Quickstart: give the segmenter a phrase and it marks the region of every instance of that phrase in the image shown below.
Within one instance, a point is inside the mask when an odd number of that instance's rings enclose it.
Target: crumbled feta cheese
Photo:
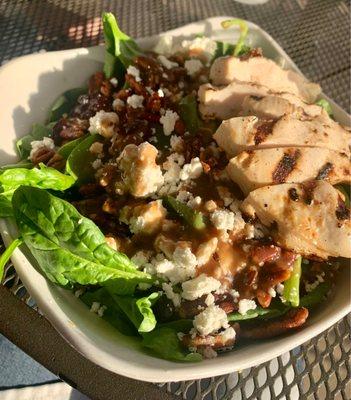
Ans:
[[[207,264],[212,256],[215,252],[217,248],[218,242],[218,238],[214,237],[205,242],[200,244],[196,252],[196,256],[198,261],[198,265],[201,266]]]
[[[171,284],[166,283],[162,283],[162,288],[165,293],[167,298],[172,301],[175,307],[179,307],[181,302],[181,297],[179,293],[175,293]]]
[[[188,50],[192,55],[196,54],[198,50],[201,50],[201,55],[205,57],[208,63],[211,60],[217,49],[217,42],[207,37],[198,37],[196,38],[192,40],[186,40],[182,41],[181,46],[182,50]]]
[[[111,138],[113,136],[116,124],[118,123],[119,119],[117,114],[113,112],[106,112],[102,110],[97,112],[94,116],[89,119],[89,132],[93,134],[93,133],[97,133],[107,138]]]
[[[183,150],[184,145],[184,141],[180,136],[172,135],[170,138],[170,145],[173,151],[178,152],[182,152]]]
[[[163,55],[160,55],[157,57],[159,61],[165,68],[170,69],[174,67],[178,67],[179,65],[178,63],[171,61],[168,59]]]
[[[270,289],[269,287],[268,294],[272,297],[276,297],[276,292],[274,288],[272,286]]]
[[[172,96],[172,92],[168,89],[165,87],[162,88],[164,94],[166,94],[164,95],[168,97]]]
[[[93,302],[90,309],[90,312],[95,313],[97,313],[100,307],[100,303],[98,302]]]
[[[114,77],[110,79],[110,83],[115,87],[117,87],[118,83],[118,82],[117,78]]]
[[[280,294],[278,295],[283,295],[284,287],[284,285],[280,283],[279,282],[276,286],[275,291],[276,289],[276,293]]]
[[[204,206],[206,210],[206,211],[210,212],[214,212],[217,208],[217,206],[216,202],[212,200],[208,200],[208,202],[207,200]]]
[[[238,311],[241,315],[245,315],[249,310],[253,310],[256,309],[257,306],[254,300],[244,299],[243,299],[239,301],[239,306]]]
[[[205,301],[206,306],[209,306],[214,304],[215,303],[215,299],[212,293],[209,293],[206,298]]]
[[[224,343],[225,344],[230,341],[231,341],[236,338],[236,333],[234,329],[231,327],[228,328],[218,334],[221,336]]]
[[[79,298],[81,295],[85,293],[85,288],[81,288],[77,290],[74,292],[75,297]]]
[[[203,171],[203,167],[199,158],[195,157],[196,158],[193,158],[189,164],[185,164],[182,169],[180,173],[180,178],[183,182],[189,179],[196,179],[200,177]]]
[[[161,98],[165,96],[164,92],[161,88],[159,89],[158,89],[157,93],[160,98]]]
[[[152,260],[153,267],[156,273],[161,277],[167,279],[174,284],[185,281],[190,278],[194,277],[196,269],[197,263],[196,257],[191,251],[190,247],[182,247],[178,246],[173,253],[172,260],[168,260],[164,258],[160,260]]]
[[[322,273],[316,276],[316,280],[314,282],[310,283],[305,283],[305,289],[307,293],[311,292],[313,290],[317,287],[318,287],[320,283],[324,282],[324,278],[322,277],[326,274],[323,272]]]
[[[194,300],[204,295],[215,291],[221,286],[221,282],[212,277],[208,276],[204,274],[202,274],[195,278],[182,283],[182,297],[188,300]]]
[[[240,293],[234,289],[233,289],[229,291],[231,292],[230,293],[233,298],[234,299],[238,299],[240,297]]]
[[[166,110],[164,115],[161,116],[160,121],[160,122],[163,126],[163,130],[165,135],[168,136],[174,131],[175,124],[178,119],[179,119],[179,115],[175,112],[171,110]]]
[[[201,352],[204,358],[209,359],[211,359],[216,358],[218,354],[217,353],[212,347],[208,346],[207,346],[202,349],[201,348]]]
[[[102,306],[98,309],[97,313],[99,317],[103,317],[103,315],[105,311],[107,308],[107,307],[103,305],[104,306]]]
[[[200,196],[195,196],[195,197],[189,200],[187,204],[188,206],[192,208],[196,208],[201,204],[202,200]]]
[[[90,146],[89,151],[90,153],[98,155],[101,155],[103,151],[103,143],[97,142],[95,142]]]
[[[139,69],[134,66],[130,65],[127,69],[127,74],[132,75],[138,83],[139,82],[141,81],[140,75],[140,73]]]
[[[37,151],[38,150],[42,148],[45,148],[53,150],[55,147],[54,141],[51,138],[47,137],[43,137],[43,139],[39,141],[32,141],[31,144],[31,149],[29,157],[30,160],[32,160],[33,156]]]
[[[182,332],[178,332],[177,335],[179,340],[182,341],[183,337],[184,339],[185,334]]]
[[[147,252],[141,250],[134,254],[134,255],[131,259],[131,260],[136,266],[141,267],[147,263],[148,263],[150,258],[150,254]]]
[[[97,170],[98,169],[102,166],[102,160],[98,158],[97,159],[93,161],[91,165],[92,165],[93,169]]]
[[[133,109],[139,108],[143,106],[144,97],[139,95],[133,94],[127,98],[127,102]]]
[[[130,231],[135,234],[141,234],[148,235],[153,234],[157,231],[161,229],[162,223],[166,216],[167,211],[162,204],[162,200],[156,200],[145,204],[133,207],[132,211],[132,215],[129,220],[124,221],[120,218],[122,222],[129,223]]]
[[[216,210],[212,213],[210,218],[215,227],[220,230],[230,231],[234,229],[235,221],[235,215],[233,212],[221,209],[222,210]]]
[[[164,182],[164,180],[161,169],[156,163],[156,158],[158,154],[158,150],[154,146],[147,142],[143,142],[138,146],[131,144],[126,146],[118,159],[119,167],[123,173],[123,180],[132,195],[136,197],[144,197],[156,192],[161,187]]]
[[[154,48],[154,51],[159,54],[170,54],[172,50],[173,42],[173,37],[169,35],[164,35],[166,36],[161,36],[158,41],[158,42]]]
[[[183,166],[185,160],[183,155],[178,153],[172,153],[167,159],[163,164],[163,169],[166,171],[163,176],[164,180],[164,184],[159,190],[159,195],[162,196],[175,193],[179,189],[178,185],[180,178],[179,178],[181,170],[182,164]]]
[[[226,313],[223,309],[216,305],[212,305],[208,307],[203,311],[194,317],[193,325],[196,329],[201,335],[206,336],[217,331],[222,328],[227,329],[229,325]]]
[[[125,102],[122,100],[117,98],[116,100],[115,98],[112,104],[113,109],[118,110],[122,109],[125,105]]]
[[[188,75],[192,76],[199,72],[203,67],[203,65],[201,61],[197,59],[191,59],[185,61],[184,66],[186,68],[187,72]]]

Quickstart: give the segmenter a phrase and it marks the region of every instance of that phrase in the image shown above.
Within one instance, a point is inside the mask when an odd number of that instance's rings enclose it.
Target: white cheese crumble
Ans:
[[[163,164],[163,169],[166,171],[163,176],[164,180],[164,184],[159,190],[159,195],[162,196],[167,194],[171,194],[176,193],[178,189],[179,178],[181,170],[182,164],[183,166],[185,160],[183,155],[179,153],[172,153],[167,159]]]
[[[201,61],[197,59],[191,59],[185,61],[184,66],[186,68],[187,72],[188,75],[192,76],[199,72],[202,69],[203,65]]]
[[[221,282],[212,277],[208,276],[204,274],[202,274],[195,278],[182,283],[182,297],[188,300],[194,300],[204,295],[212,292],[217,290],[221,286]]]
[[[231,327],[228,328],[218,334],[222,337],[224,344],[225,344],[230,341],[231,341],[236,338],[236,333],[234,329]]]
[[[32,160],[33,156],[37,151],[38,150],[42,148],[45,148],[53,150],[55,147],[54,141],[51,138],[47,137],[43,137],[43,139],[39,141],[32,141],[31,144],[31,149],[29,157],[30,160]]]
[[[118,82],[117,78],[114,77],[110,79],[110,84],[111,82],[112,86],[117,87],[118,83]]]
[[[90,312],[95,313],[97,313],[100,307],[100,303],[98,302],[93,302],[90,309]]]
[[[97,112],[94,116],[89,119],[89,132],[93,134],[93,133],[97,133],[107,138],[111,138],[113,136],[114,132],[115,125],[118,123],[119,119],[117,114],[113,112],[106,112],[102,110]]]
[[[276,293],[280,294],[278,295],[283,295],[284,289],[284,285],[280,283],[279,282],[276,286],[275,291],[276,289]]]
[[[127,104],[131,106],[131,107],[135,109],[143,106],[144,97],[139,95],[133,94],[127,98]]]
[[[163,130],[165,135],[168,136],[174,131],[175,124],[178,119],[179,119],[179,115],[175,112],[171,110],[166,110],[164,115],[161,116],[160,121],[160,122],[163,126]]]
[[[141,250],[134,254],[134,255],[131,259],[132,262],[139,267],[140,267],[149,262],[150,255],[148,252],[144,251]]]
[[[157,93],[160,98],[161,98],[165,96],[164,92],[161,88],[157,90]]]
[[[139,82],[141,81],[140,73],[139,69],[131,65],[127,68],[127,74],[132,75],[138,83]]]
[[[85,293],[85,288],[81,288],[77,290],[74,292],[75,297],[79,298],[81,295]]]
[[[198,265],[201,266],[207,264],[212,256],[215,252],[217,248],[218,242],[218,237],[214,237],[205,242],[200,244],[196,252],[196,256],[198,261]]]
[[[93,169],[98,170],[102,165],[102,160],[98,158],[97,159],[93,161],[91,165],[92,165]]]
[[[203,171],[203,167],[199,158],[195,157],[196,158],[193,158],[189,164],[185,164],[182,169],[180,173],[180,178],[183,182],[189,179],[196,179],[200,177]]]
[[[103,152],[103,143],[97,142],[95,142],[90,146],[89,151],[90,153],[98,155],[98,156],[102,154]]]
[[[310,283],[305,283],[305,289],[307,293],[311,292],[312,291],[317,287],[318,287],[320,283],[324,282],[324,278],[322,277],[326,274],[323,272],[322,273],[316,276],[316,280],[314,282]]]
[[[203,311],[194,317],[193,324],[195,328],[201,335],[206,336],[217,331],[222,328],[227,329],[229,325],[225,311],[218,306],[212,305],[208,307]]]
[[[118,110],[119,110],[125,106],[125,102],[123,100],[116,98],[118,99],[114,99],[112,105],[113,109]]]
[[[102,306],[98,309],[97,313],[99,317],[103,317],[103,315],[105,311],[107,308],[107,307],[103,305],[104,306]]]
[[[157,57],[159,61],[165,68],[170,69],[174,67],[178,67],[179,65],[178,63],[171,61],[168,59],[163,55],[160,55]]]
[[[170,54],[172,50],[173,42],[173,37],[169,35],[164,35],[166,36],[161,36],[158,42],[154,48],[154,51],[159,54]]]
[[[272,297],[276,297],[276,291],[272,286],[270,289],[269,287],[268,294]]]
[[[254,300],[244,299],[243,299],[239,301],[238,308],[239,306],[238,311],[241,315],[245,315],[249,310],[253,310],[256,309],[257,306]]]
[[[176,135],[172,135],[170,138],[170,145],[173,151],[178,152],[182,152],[184,145],[184,141],[181,137]]]
[[[179,293],[175,293],[171,284],[166,283],[162,283],[162,288],[165,293],[167,298],[172,301],[175,307],[179,307],[181,302],[181,297]]]
[[[215,303],[215,299],[212,293],[209,293],[206,298],[205,301],[206,306],[209,306],[214,304]]]
[[[211,60],[217,49],[217,42],[207,37],[198,37],[192,40],[186,40],[182,41],[181,45],[182,49],[195,50],[201,50],[201,53],[206,59],[208,63]]]
[[[220,209],[221,210],[216,210],[212,213],[210,218],[215,227],[220,230],[230,231],[234,229],[235,221],[235,214],[231,211]]]

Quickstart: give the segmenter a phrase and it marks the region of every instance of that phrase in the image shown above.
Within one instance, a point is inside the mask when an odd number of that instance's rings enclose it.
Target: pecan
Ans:
[[[255,339],[262,339],[271,338],[282,334],[292,329],[298,328],[304,324],[309,314],[307,309],[303,307],[300,308],[292,309],[278,319],[270,320],[266,321],[243,324],[240,325],[240,338]]]
[[[73,109],[71,115],[73,117],[77,117],[84,120],[88,120],[90,117],[94,116],[97,112],[102,110],[107,111],[111,111],[111,104],[112,106],[111,98],[99,93],[88,96],[89,95],[84,95],[80,96],[77,101],[77,105]]]
[[[54,168],[60,171],[62,171],[64,168],[66,164],[66,161],[60,154],[56,153],[47,161],[46,165],[50,167]]]
[[[102,190],[101,186],[97,183],[87,183],[89,184],[84,184],[79,188],[79,192],[82,196],[86,197],[90,197],[95,195],[102,194]]]
[[[107,80],[102,72],[99,71],[92,75],[89,81],[88,88],[89,86],[89,94],[91,95],[95,95],[99,93],[100,93],[108,98],[111,94],[112,90],[112,84]]]
[[[214,349],[219,349],[233,346],[235,342],[235,337],[230,339],[225,340],[225,338],[220,334],[204,336],[197,335],[193,337],[191,334],[187,334],[182,337],[181,341],[183,346],[189,348],[193,347],[194,348],[201,348],[209,346]]]
[[[52,137],[54,141],[55,145],[61,146],[63,142],[70,141],[78,138],[84,135],[89,125],[88,121],[77,118],[61,118],[55,125],[53,128],[53,132]]]
[[[31,159],[34,165],[39,165],[37,164],[42,163],[46,164],[55,154],[55,150],[47,148],[48,147],[40,147],[35,151],[31,157]]]
[[[255,246],[251,248],[251,257],[254,263],[258,265],[268,262],[272,262],[277,261],[281,254],[281,248],[277,246],[271,245],[264,245],[262,246]]]
[[[147,96],[147,92],[144,86],[139,82],[137,82],[136,78],[133,76],[129,74],[126,74],[125,77],[126,82],[128,83],[130,87],[137,95],[141,95],[145,97]]]

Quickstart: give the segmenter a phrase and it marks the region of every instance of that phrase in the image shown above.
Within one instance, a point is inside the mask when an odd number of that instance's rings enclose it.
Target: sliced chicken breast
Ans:
[[[231,158],[243,151],[261,148],[292,147],[316,147],[325,148],[349,154],[349,144],[350,134],[342,127],[325,114],[315,117],[306,117],[297,113],[285,115],[276,121],[272,120],[263,120],[253,116],[241,117],[233,118],[223,121],[213,136],[220,147],[226,152],[228,157]]]
[[[204,119],[212,119],[216,118],[222,120],[234,117],[240,115],[255,115],[259,117],[276,119],[287,113],[295,111],[300,107],[307,115],[313,116],[321,114],[323,108],[317,105],[310,105],[303,101],[295,95],[288,93],[275,93],[263,86],[251,83],[233,81],[229,85],[222,87],[216,87],[208,83],[201,85],[198,92],[199,106],[200,113]]]
[[[296,112],[303,112],[309,116],[318,116],[325,112],[323,108],[317,105],[304,103],[302,100],[291,94],[283,93],[280,95],[270,95],[262,97],[252,96],[246,96],[243,102],[240,115],[254,115],[260,118],[269,119],[277,119],[281,117],[285,114],[290,114]]]
[[[231,179],[238,184],[244,193],[246,194],[260,187],[284,183],[301,183],[312,180],[326,180],[332,184],[351,182],[351,167],[349,157],[345,154],[324,148],[292,147],[286,148],[264,149],[259,150],[245,151],[230,160],[226,169]]]
[[[269,89],[275,92],[286,92],[294,94],[309,103],[314,103],[316,99],[321,92],[321,89],[319,85],[308,81],[301,75],[293,71],[283,69],[273,61],[263,57],[254,57],[243,60],[237,57],[229,56],[217,58],[211,66],[210,74],[210,78],[215,85],[225,85],[235,80],[243,82],[250,82],[265,86]]]
[[[313,181],[306,184],[284,184],[273,186],[267,186],[257,189],[249,194],[242,204],[242,211],[253,217],[258,217],[263,224],[272,228],[271,233],[278,245],[306,256],[314,255],[325,259],[329,257],[344,257],[351,258],[351,231],[350,210],[346,207],[341,193],[326,181]]]

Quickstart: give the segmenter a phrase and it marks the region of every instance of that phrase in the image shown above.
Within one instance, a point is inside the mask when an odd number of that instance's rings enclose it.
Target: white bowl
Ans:
[[[23,283],[46,317],[63,337],[78,351],[93,362],[116,373],[140,380],[155,382],[177,381],[203,378],[228,373],[257,365],[288,351],[315,336],[335,323],[351,310],[349,299],[349,268],[343,268],[337,280],[337,289],[332,298],[310,317],[303,328],[288,335],[270,340],[255,342],[246,347],[239,347],[232,352],[220,355],[217,359],[204,360],[200,363],[177,363],[159,359],[143,351],[140,345],[122,335],[94,314],[90,313],[88,308],[71,293],[50,283],[32,266],[36,264],[31,256],[24,251],[16,250],[13,255],[12,260]],[[0,164],[16,161],[15,140],[27,133],[32,123],[45,121],[48,109],[56,97],[65,90],[83,85],[91,74],[102,67],[104,47],[94,47],[28,55],[9,62],[0,69],[0,107],[1,111],[0,126]],[[225,31],[220,28],[220,22],[231,17],[215,17],[164,33],[183,38],[202,32],[207,36],[235,42],[238,36],[236,29]],[[297,69],[293,62],[274,40],[255,24],[249,23],[250,31],[249,39],[252,45],[262,47],[265,54],[289,68]],[[16,229],[12,220],[0,220],[0,230],[7,246],[16,235]],[[331,102],[336,119],[347,126],[350,117],[335,103]],[[141,46],[150,47],[156,43],[158,37],[152,37],[139,40]]]

